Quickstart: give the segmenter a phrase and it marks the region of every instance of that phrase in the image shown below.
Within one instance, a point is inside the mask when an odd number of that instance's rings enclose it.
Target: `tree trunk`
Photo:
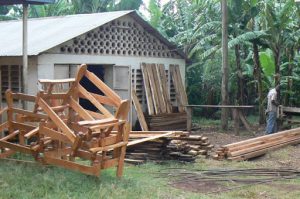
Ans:
[[[227,0],[222,0],[222,84],[221,89],[222,101],[222,105],[228,105],[228,36],[227,17]],[[222,129],[224,130],[228,129],[228,109],[224,108],[223,107],[221,114],[221,119]]]
[[[260,64],[259,57],[259,53],[258,46],[254,41],[253,43],[253,51],[254,55],[253,57],[254,65],[255,77],[258,83],[257,88],[258,86],[258,90],[259,106],[259,124],[264,124],[265,122],[265,116],[263,102],[263,93],[262,76],[262,70]]]
[[[275,86],[279,85],[280,83],[280,58],[281,54],[280,47],[276,45],[275,50],[274,48],[275,64]],[[281,102],[281,93],[279,89],[277,96],[277,99],[280,104]]]
[[[295,49],[291,48],[289,53],[288,54],[289,59],[288,72],[287,87],[287,91],[286,93],[284,102],[285,106],[291,106],[290,99],[290,94],[292,90],[292,79],[290,78],[292,75],[293,68],[293,64],[291,63],[294,58],[294,50]]]
[[[235,45],[235,49],[236,63],[237,70],[238,86],[237,97],[237,101],[239,105],[244,105],[244,90],[243,79],[243,75],[241,66],[240,55],[240,47],[239,45]]]

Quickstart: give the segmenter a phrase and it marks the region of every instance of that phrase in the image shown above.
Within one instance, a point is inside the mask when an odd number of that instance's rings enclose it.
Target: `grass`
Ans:
[[[44,199],[52,198],[59,199],[81,198],[92,199],[99,199],[103,198],[108,199],[112,198],[123,199],[136,199],[140,198],[153,199],[159,198],[166,199],[170,198],[187,199],[224,199],[239,198],[243,199],[276,198],[283,198],[293,199],[300,198],[300,191],[293,191],[289,192],[267,185],[256,185],[250,186],[224,193],[208,195],[190,192],[182,189],[176,189],[169,185],[170,178],[159,178],[159,171],[163,169],[172,168],[198,169],[229,168],[254,168],[258,166],[270,168],[269,162],[241,162],[217,161],[206,159],[200,159],[194,164],[179,164],[175,162],[171,162],[161,165],[150,163],[138,166],[134,166],[126,165],[123,178],[118,180],[115,176],[115,169],[104,170],[99,177],[93,177],[51,166],[42,166],[38,164],[22,163],[17,163],[4,160],[0,160],[0,199],[15,199],[19,198],[26,199],[35,199],[33,198]],[[300,179],[279,182],[300,187]],[[281,156],[286,156],[285,150]],[[281,152],[275,155],[280,156]]]

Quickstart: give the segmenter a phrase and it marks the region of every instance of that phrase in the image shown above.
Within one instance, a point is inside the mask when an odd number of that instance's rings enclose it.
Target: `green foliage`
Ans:
[[[275,68],[274,57],[273,53],[270,49],[266,49],[266,50],[259,53],[260,62],[264,73],[266,76],[271,77],[273,76],[275,72]]]

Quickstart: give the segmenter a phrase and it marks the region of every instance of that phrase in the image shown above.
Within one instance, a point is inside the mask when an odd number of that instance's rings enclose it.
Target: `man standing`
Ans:
[[[271,134],[276,132],[277,130],[277,121],[276,123],[277,117],[277,108],[279,104],[277,100],[277,94],[280,88],[280,85],[277,85],[276,87],[270,90],[267,96],[267,101],[268,99],[267,105],[267,109],[266,111],[267,115],[267,119],[266,134]]]

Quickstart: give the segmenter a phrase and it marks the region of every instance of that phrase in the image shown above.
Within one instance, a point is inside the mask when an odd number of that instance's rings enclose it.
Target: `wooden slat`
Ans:
[[[137,115],[138,119],[140,123],[141,128],[143,131],[147,131],[149,130],[144,116],[143,111],[138,99],[134,90],[132,90],[132,99]]]
[[[148,111],[149,115],[154,115],[155,113],[154,106],[152,98],[152,95],[150,87],[149,79],[146,67],[146,64],[144,63],[142,63],[141,66],[142,73],[144,84],[145,91],[146,95]]]
[[[183,102],[182,101],[179,85],[179,80],[178,80],[174,66],[175,65],[170,65],[170,72],[172,79],[175,89],[176,94],[176,98],[178,106],[179,113],[180,112],[184,112]]]
[[[48,116],[43,114],[34,113],[29,111],[17,108],[12,108],[11,110],[16,113],[17,113],[28,116],[41,119],[48,119]]]
[[[32,150],[30,148],[20,145],[12,143],[5,141],[0,140],[0,147],[4,148],[8,148],[14,151],[16,151],[28,154],[32,154]]]
[[[78,87],[78,91],[85,96],[85,98],[89,100],[95,107],[99,109],[99,111],[101,111],[105,116],[109,117],[113,117],[113,115],[100,103],[83,87],[80,84]]]
[[[94,119],[85,109],[81,107],[79,103],[75,101],[72,97],[70,97],[69,102],[69,104],[73,109],[82,119],[87,120],[94,120]]]
[[[102,151],[110,151],[116,148],[123,147],[121,146],[126,146],[128,142],[122,141],[123,142],[119,142],[116,144],[111,145],[102,147],[100,147],[91,148],[88,150],[94,153]]]
[[[102,125],[114,123],[114,124],[119,121],[113,117],[109,118],[108,118],[100,120],[83,121],[79,121],[78,123],[80,126],[89,125],[97,125],[104,124]]]
[[[110,106],[117,107],[118,105],[118,103],[116,103],[112,100],[109,98],[105,96],[100,95],[93,93],[89,93],[102,104],[108,105]],[[84,98],[86,97],[80,93],[79,96],[79,97]]]
[[[92,82],[93,82],[96,87],[100,90],[108,97],[114,101],[114,103],[118,104],[119,105],[121,101],[121,98],[111,89],[103,82],[93,73],[88,71],[87,70],[85,76]]]
[[[174,135],[174,132],[169,132],[167,133],[158,135],[152,136],[154,137],[149,137],[141,139],[128,142],[127,146],[130,146],[145,142],[157,139],[162,137],[166,137],[172,135]]]
[[[81,165],[77,163],[65,160],[55,158],[48,156],[47,155],[44,159],[45,163],[52,165],[58,166],[75,171],[77,171],[85,174],[90,175],[98,176],[99,174],[100,168],[97,166],[89,166]]]
[[[11,122],[14,130],[21,130],[30,131],[36,128],[37,127],[29,124],[20,123],[16,122]]]
[[[70,83],[75,82],[75,78],[69,78],[67,79],[39,79],[38,81],[41,83],[46,83],[55,84]]]
[[[48,137],[49,137],[54,140],[58,140],[65,143],[71,143],[67,136],[59,132],[43,126],[42,124],[40,127],[39,133]]]
[[[20,132],[21,131],[17,130],[15,131],[10,134],[9,134],[6,136],[0,139],[2,141],[7,141],[13,138],[19,134]]]
[[[51,119],[57,126],[60,129],[64,132],[71,142],[74,142],[76,137],[75,135],[69,127],[63,122],[61,118],[59,118],[55,112],[51,109],[43,99],[40,99],[38,103],[41,108],[46,112]]]
[[[171,113],[172,111],[172,105],[170,100],[170,96],[168,86],[167,79],[164,66],[163,64],[159,64],[155,67],[157,67],[157,70],[160,83],[163,97],[166,104],[166,109],[167,113]]]
[[[29,138],[35,135],[39,132],[39,128],[38,127],[30,131],[24,135],[25,138]]]
[[[161,87],[161,83],[160,78],[158,75],[158,71],[156,65],[157,64],[151,64],[151,67],[149,68],[152,72],[153,77],[154,81],[154,84],[156,88],[157,96],[158,98],[157,99],[159,107],[159,110],[162,112],[160,113],[165,113],[167,112],[166,108],[166,104],[164,99],[163,96],[163,91]]]
[[[32,95],[25,94],[21,93],[12,93],[13,100],[14,99],[15,99],[27,101],[35,102],[36,96]]]
[[[145,71],[146,69],[149,80],[152,97],[153,104],[154,106],[155,114],[157,114],[161,113],[161,109],[160,109],[158,93],[156,86],[156,83],[153,75],[152,68],[151,64],[146,64]]]
[[[182,102],[184,106],[188,104],[188,100],[185,89],[184,85],[180,71],[179,65],[175,65],[174,68],[175,66],[175,70],[177,77],[178,83],[180,91],[180,95],[181,95]]]

